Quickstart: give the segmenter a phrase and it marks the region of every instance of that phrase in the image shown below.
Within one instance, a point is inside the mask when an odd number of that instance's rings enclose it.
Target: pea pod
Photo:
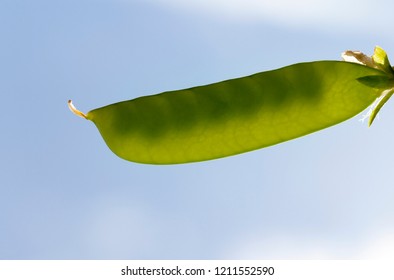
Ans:
[[[375,51],[375,59],[361,56],[356,52],[348,52],[344,54],[360,64],[341,61],[321,61],[295,64],[276,70],[259,73],[249,76],[181,90],[171,91],[117,103],[90,111],[86,115],[79,111],[69,102],[70,109],[76,114],[94,122],[109,148],[121,158],[134,162],[154,164],[171,164],[204,161],[233,155],[273,145],[329,127],[355,116],[379,99],[385,103],[392,93],[382,99],[382,94],[394,87],[394,75],[391,67],[387,67],[388,60],[386,54],[379,47]],[[371,114],[375,116],[383,103]]]

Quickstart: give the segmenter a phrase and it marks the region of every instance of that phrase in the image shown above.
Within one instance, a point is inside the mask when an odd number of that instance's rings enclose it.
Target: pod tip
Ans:
[[[68,100],[68,106],[71,111],[72,112],[76,115],[85,119],[87,119],[87,116],[82,112],[77,109],[75,109],[77,108],[73,105],[72,100]]]

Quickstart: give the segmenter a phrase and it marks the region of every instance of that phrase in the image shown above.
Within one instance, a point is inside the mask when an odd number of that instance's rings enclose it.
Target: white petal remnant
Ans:
[[[349,62],[361,64],[369,67],[376,68],[376,67],[371,57],[370,57],[359,51],[352,51],[348,50],[348,51],[343,52],[341,56],[342,56],[343,60]]]

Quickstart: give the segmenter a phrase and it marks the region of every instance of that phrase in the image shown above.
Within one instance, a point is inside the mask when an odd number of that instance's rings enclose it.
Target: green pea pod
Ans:
[[[79,111],[69,102],[70,109],[76,114],[94,122],[109,148],[121,158],[134,162],[154,164],[172,164],[194,162],[214,159],[233,155],[269,146],[289,140],[335,125],[360,113],[382,96],[382,92],[393,87],[393,74],[376,67],[340,61],[317,61],[319,62],[301,63],[270,71],[259,73],[249,76],[182,90],[171,91],[117,103],[93,110],[85,115]]]

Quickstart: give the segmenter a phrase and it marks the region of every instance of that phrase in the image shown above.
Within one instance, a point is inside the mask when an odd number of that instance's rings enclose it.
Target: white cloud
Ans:
[[[249,259],[307,259],[335,259],[334,254],[331,247],[324,243],[324,240],[313,239],[313,237],[291,236],[278,234],[274,236],[267,236],[263,238],[250,236],[245,238],[240,239],[240,241],[233,252],[226,252],[226,255],[230,255],[230,258]]]
[[[386,0],[366,1],[361,2],[354,0],[342,1],[344,0],[317,1],[311,0],[215,0],[153,0],[152,3],[161,5],[167,8],[179,10],[189,13],[201,14],[229,20],[248,21],[254,21],[272,22],[276,24],[316,28],[316,24],[323,28],[340,27],[345,31],[349,28],[371,29],[379,26],[385,27],[390,16],[387,11],[392,11],[393,3]]]
[[[368,242],[364,249],[358,256],[359,258],[364,259],[369,259],[386,260],[391,259],[389,260],[394,260],[394,231],[390,231],[383,233],[376,236]]]
[[[151,212],[150,207],[146,204],[131,198],[118,196],[97,197],[91,204],[91,211],[86,218],[84,235],[91,254],[98,258],[127,258],[137,252],[139,253],[152,250],[152,247],[155,240],[153,233],[158,231],[160,222],[155,219]]]
[[[285,235],[281,234],[263,237],[253,236],[245,236],[240,239],[234,251],[230,252],[225,252],[226,256],[230,255],[230,258],[247,259],[313,259],[317,260],[322,259],[347,259],[380,260],[394,260],[394,231],[387,231],[364,236],[356,240],[343,240],[328,239],[321,236]]]

